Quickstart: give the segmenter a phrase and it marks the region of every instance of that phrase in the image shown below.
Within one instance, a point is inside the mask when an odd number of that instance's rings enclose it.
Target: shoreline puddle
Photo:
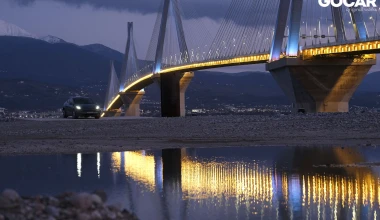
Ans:
[[[335,214],[339,218],[373,218],[375,213],[379,213],[380,185],[380,160],[380,150],[372,147],[359,147],[349,148],[335,147],[331,148],[321,147],[257,147],[190,148],[143,151],[131,151],[107,153],[60,155],[0,156],[0,190],[11,187],[26,196],[42,194],[47,195],[55,195],[66,191],[81,192],[91,192],[98,189],[104,190],[109,197],[109,204],[118,203],[141,219],[263,219],[287,218],[302,219],[308,217],[323,217],[328,219]]]

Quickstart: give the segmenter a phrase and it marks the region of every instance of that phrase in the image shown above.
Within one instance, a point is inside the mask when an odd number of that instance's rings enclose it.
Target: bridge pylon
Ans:
[[[343,19],[343,15],[342,8],[340,7],[335,7],[331,6],[332,14],[335,39],[336,39],[336,42],[343,42],[347,40],[346,37],[345,27],[344,24]]]
[[[353,7],[350,8],[350,13],[351,23],[352,23],[355,34],[355,36],[357,40],[366,40],[368,37],[367,28],[364,20],[362,11],[357,8]],[[353,3],[357,1],[355,0],[347,0],[350,2],[348,3]]]
[[[119,88],[120,83],[115,70],[113,61],[111,61],[110,64],[110,70],[108,84],[105,100],[104,106],[103,117],[111,117],[120,115],[121,112],[119,108],[117,109],[108,108],[110,103],[115,97],[118,94]]]
[[[124,89],[126,82],[134,76],[132,75],[138,72],[139,68],[137,55],[134,41],[133,26],[133,22],[128,22],[128,35],[125,52],[124,57],[122,63],[122,68],[120,74],[120,93]]]
[[[158,74],[162,69],[162,60],[165,42],[165,38],[169,15],[170,11],[174,20],[177,37],[181,58],[184,62],[188,62],[189,57],[188,48],[186,42],[180,11],[178,0],[163,0],[164,2],[162,12],[159,35],[158,36],[158,40],[153,69],[154,80],[160,85],[161,95],[161,113],[162,117],[180,117],[185,116],[186,112],[185,107],[185,92],[194,74],[193,72],[179,72]]]
[[[302,52],[299,47],[300,37],[301,15],[303,4],[303,0],[281,0],[278,10],[277,21],[268,64],[266,64],[266,68],[272,75],[288,97],[293,103],[293,111],[320,112],[348,112],[349,108],[349,102],[355,90],[373,65],[377,63],[375,55],[362,55],[358,54],[350,55],[333,55],[309,57],[303,57]],[[336,41],[340,43],[346,41],[345,30],[341,8],[332,8],[331,10],[334,26]],[[357,39],[363,40],[367,39],[367,30],[360,10],[350,10],[351,20]],[[286,40],[286,52],[283,51],[284,33],[287,25],[289,20],[289,34]],[[348,0],[352,2],[355,0]]]
[[[128,22],[128,37],[125,52],[125,54],[122,65],[121,76],[120,91],[119,95],[124,105],[125,111],[125,116],[133,116],[137,117],[140,116],[140,103],[144,94],[145,94],[144,90],[138,91],[131,91],[125,92],[123,91],[128,81],[138,76],[134,76],[133,74],[137,74],[139,68],[137,55],[134,41],[133,26],[133,22]]]
[[[177,36],[180,52],[182,55],[181,59],[186,61],[188,58],[188,48],[186,42],[182,21],[181,16],[179,13],[180,11],[178,0],[163,0],[164,2],[162,10],[162,13],[157,45],[154,63],[153,73],[158,73],[161,71],[165,40],[166,33],[169,15],[169,12],[171,12],[174,19]]]
[[[289,16],[289,35],[287,40],[286,55],[294,57],[298,55],[300,34],[301,20],[301,15],[303,4],[303,0],[281,0],[279,5],[277,18],[274,35],[271,48],[270,57],[269,61],[275,61],[281,59],[283,41],[287,24],[288,18]]]

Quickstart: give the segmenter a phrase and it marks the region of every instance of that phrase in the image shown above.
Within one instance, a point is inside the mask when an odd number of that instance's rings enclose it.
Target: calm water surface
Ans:
[[[133,212],[141,219],[169,219],[173,220],[180,219],[379,219],[380,183],[380,149],[375,147],[349,148],[253,147],[255,148],[216,148],[178,149],[158,151],[134,151],[107,153],[44,156],[0,156],[0,190],[11,187],[24,195],[51,194],[55,195],[65,191],[85,191],[90,192],[96,189],[104,189],[109,197],[109,203],[121,203],[124,207]]]

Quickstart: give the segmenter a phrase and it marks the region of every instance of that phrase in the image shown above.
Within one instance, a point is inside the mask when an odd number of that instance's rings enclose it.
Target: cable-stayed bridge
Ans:
[[[208,19],[197,16],[196,3],[189,0],[162,0],[147,53],[144,61],[137,59],[132,23],[128,23],[128,39],[120,77],[111,68],[109,87],[106,98],[104,116],[120,115],[120,108],[124,105],[128,116],[138,116],[140,112],[140,102],[144,92],[144,88],[153,83],[159,83],[161,91],[161,111],[163,117],[176,117],[185,115],[185,92],[194,75],[194,71],[222,67],[255,64],[264,64],[287,96],[292,101],[294,111],[319,112],[347,112],[350,98],[361,81],[376,62],[376,53],[380,51],[380,36],[378,32],[378,15],[380,10],[375,1],[353,0],[333,1],[334,4],[326,6],[329,1],[321,0],[222,0],[229,5],[223,11],[220,7],[219,13],[225,14],[218,28],[213,31],[207,25]],[[345,7],[334,7],[339,1],[359,6]],[[323,8],[320,2],[325,3]]]

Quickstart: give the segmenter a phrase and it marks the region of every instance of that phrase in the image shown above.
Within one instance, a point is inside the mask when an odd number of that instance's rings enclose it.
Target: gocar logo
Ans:
[[[347,7],[377,7],[376,2],[376,0],[356,0],[356,2],[351,0],[318,0],[319,5],[322,7],[327,7],[331,5],[331,6],[336,7],[340,7],[343,5]]]

